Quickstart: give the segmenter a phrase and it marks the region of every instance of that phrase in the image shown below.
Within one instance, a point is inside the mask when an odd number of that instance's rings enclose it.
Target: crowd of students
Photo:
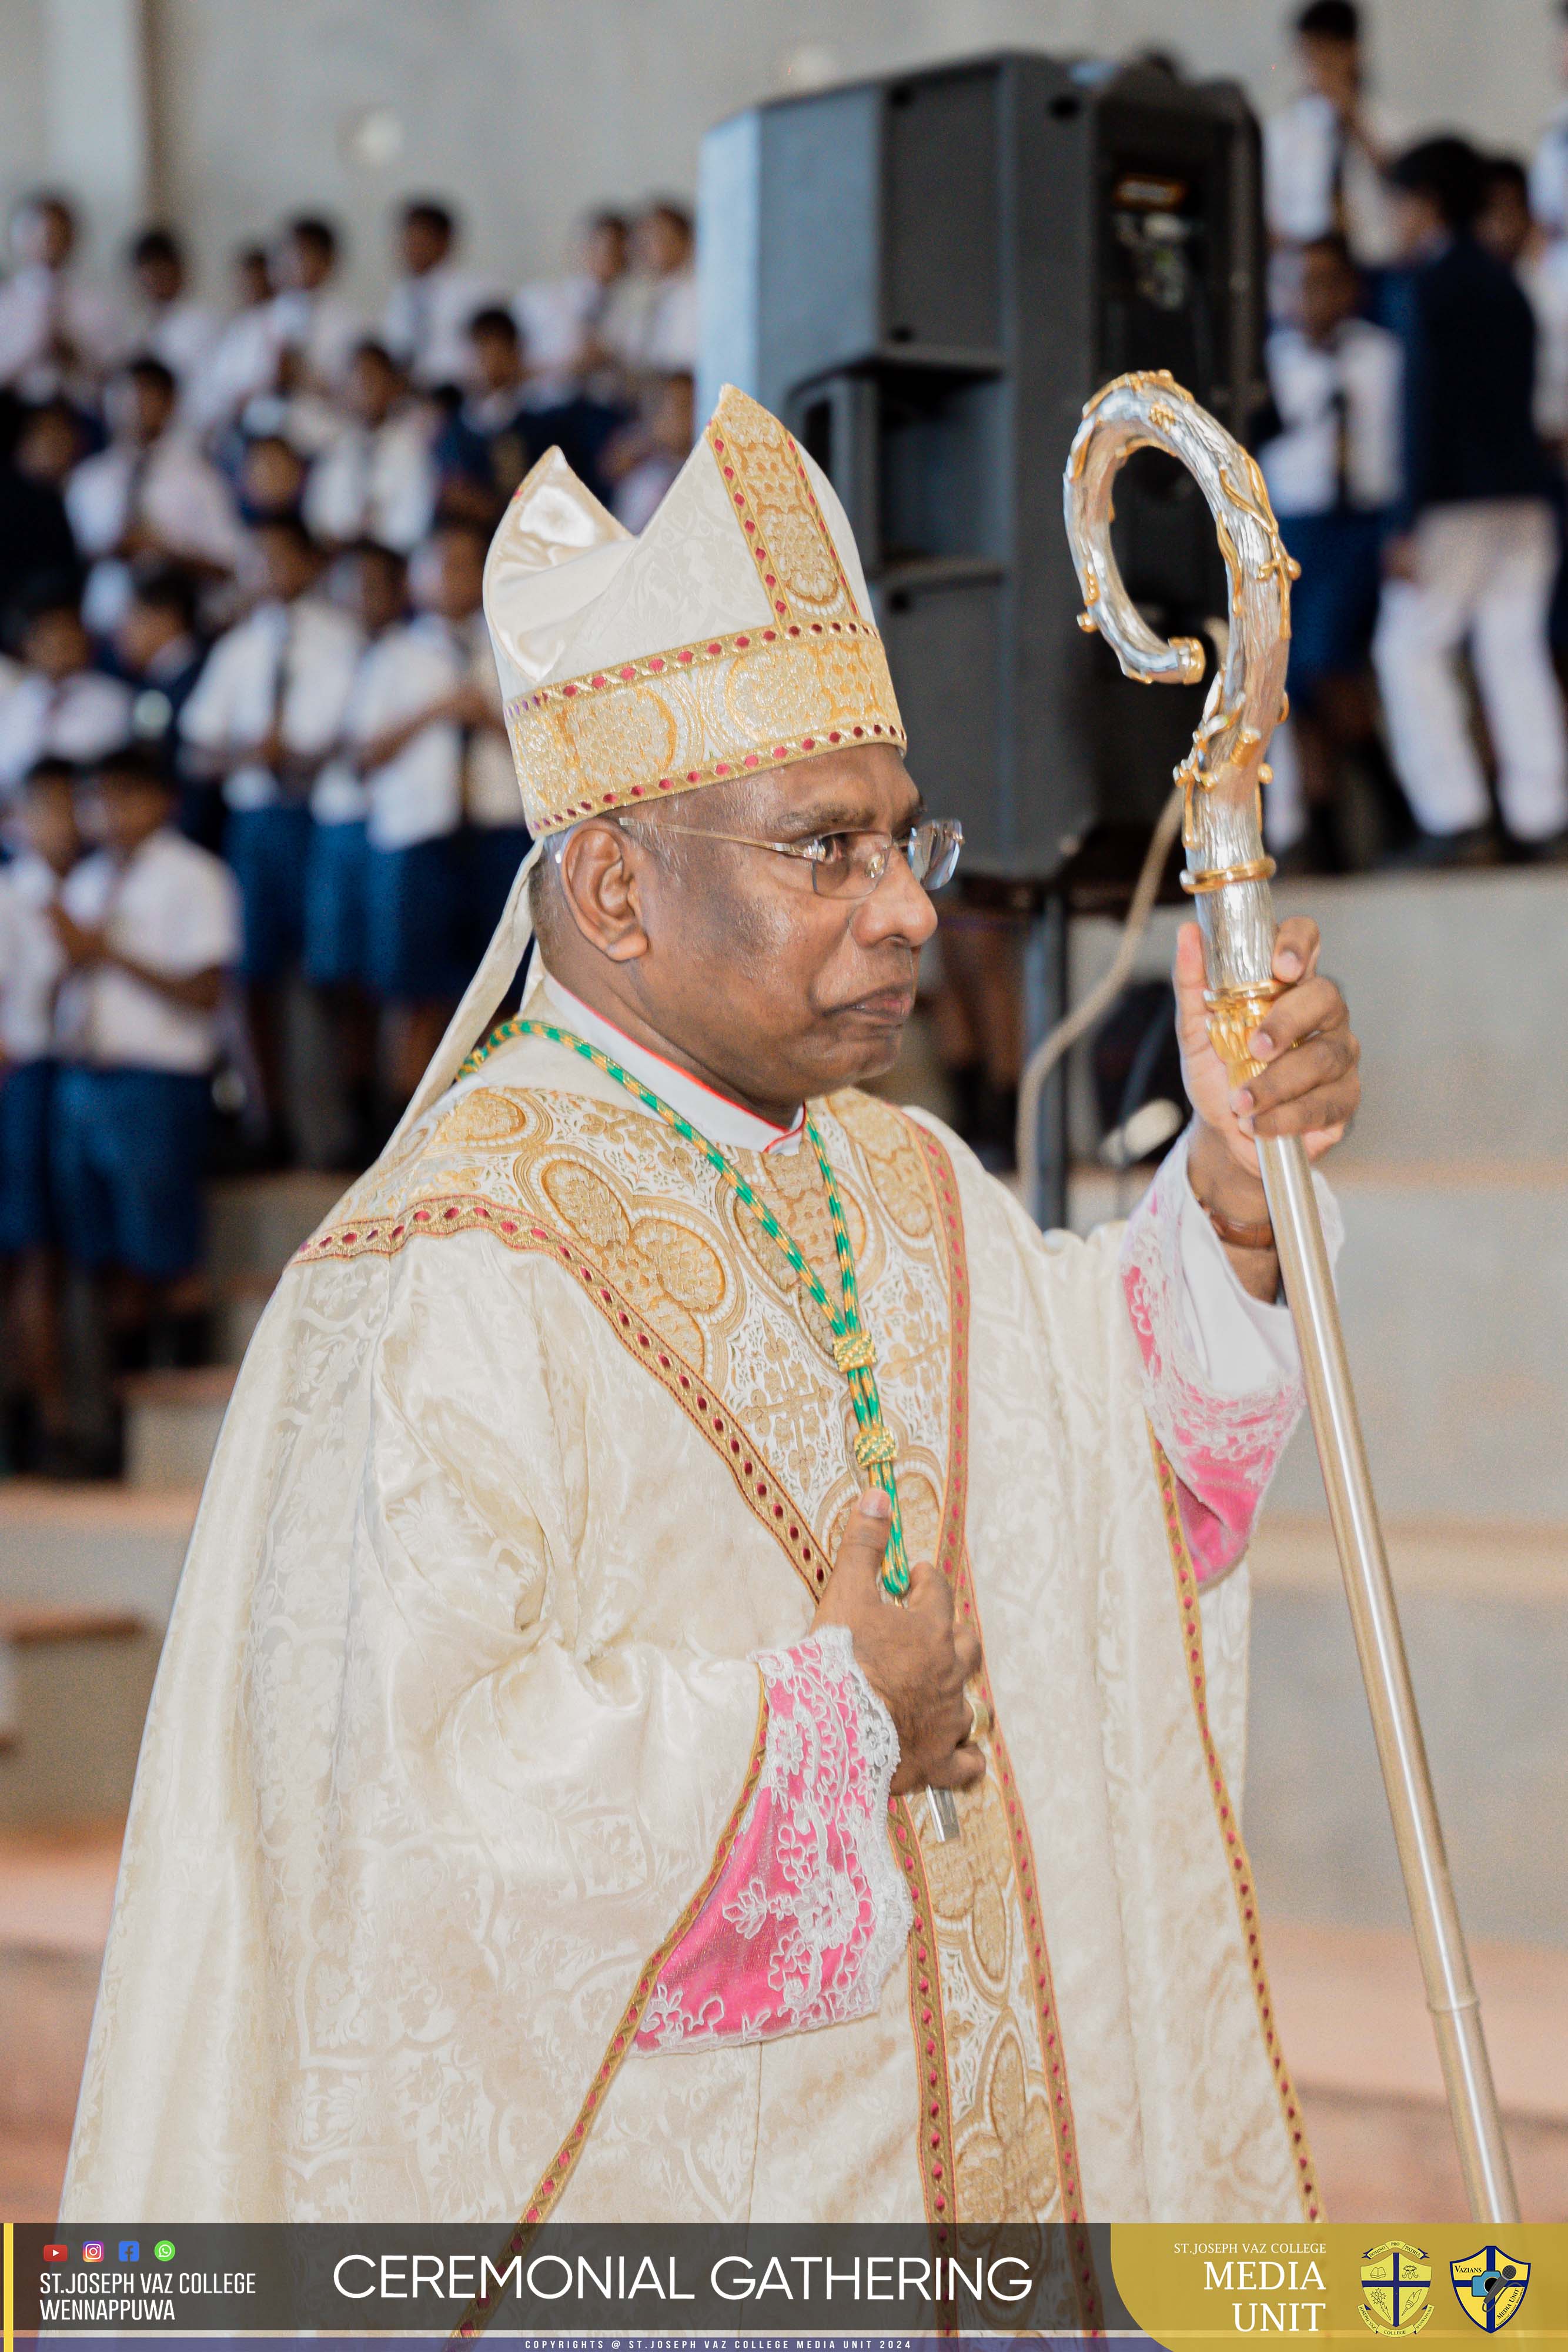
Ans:
[[[1275,734],[1266,818],[1270,845],[1283,865],[1334,870],[1385,861],[1436,866],[1568,857],[1568,732],[1555,661],[1568,649],[1568,599],[1563,593],[1563,456],[1568,447],[1568,106],[1550,125],[1532,168],[1449,134],[1409,143],[1365,95],[1360,18],[1352,0],[1312,0],[1294,20],[1302,91],[1263,127],[1274,326],[1266,351],[1272,414],[1260,420],[1259,456],[1288,548],[1303,567],[1293,597],[1290,723]]]
[[[568,278],[508,291],[463,268],[452,210],[420,198],[395,215],[396,282],[379,320],[359,318],[338,290],[338,241],[329,222],[307,215],[237,257],[235,307],[221,318],[190,292],[179,239],[156,226],[133,241],[123,302],[80,278],[75,211],[59,194],[36,194],[12,222],[14,268],[0,289],[0,1465],[68,1473],[90,1465],[75,1371],[61,1346],[62,1298],[88,1297],[110,1367],[198,1358],[205,1310],[202,1202],[219,1104],[230,1165],[363,1161],[390,1130],[483,948],[528,845],[480,603],[486,546],[512,489],[552,443],[631,529],[642,528],[691,445],[695,329],[691,222],[673,203],[591,220]]]
[[[454,211],[425,197],[402,204],[391,222],[394,285],[373,321],[344,297],[333,225],[304,215],[238,254],[226,312],[193,290],[178,236],[152,226],[131,244],[119,294],[84,276],[71,203],[41,192],[16,211],[0,322],[0,1467],[80,1467],[80,1416],[59,1341],[61,1297],[90,1297],[110,1361],[177,1360],[202,1349],[202,1198],[218,1107],[228,1164],[362,1162],[390,1130],[485,943],[527,845],[480,604],[485,546],[513,488],[552,443],[632,530],[643,527],[691,446],[697,328],[691,221],[674,203],[589,219],[568,275],[508,289],[465,267]],[[1560,590],[1568,421],[1568,103],[1529,166],[1448,136],[1411,143],[1368,97],[1354,0],[1311,0],[1291,20],[1301,89],[1263,125],[1270,270],[1269,403],[1252,436],[1290,550],[1297,557],[1288,723],[1275,736],[1265,826],[1286,869],[1568,856],[1568,745],[1553,640],[1568,645],[1568,596]],[[995,1166],[1009,1162],[1021,1028],[1015,937],[965,1025],[966,934],[944,927],[953,1082],[964,1126]]]

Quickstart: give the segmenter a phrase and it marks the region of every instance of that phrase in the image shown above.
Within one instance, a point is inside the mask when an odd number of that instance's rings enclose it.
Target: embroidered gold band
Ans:
[[[530,827],[537,835],[557,831],[591,814],[796,761],[831,750],[877,741],[905,745],[881,637],[868,624],[844,621],[741,632],[537,691],[508,705],[507,719],[518,772],[526,780]]]

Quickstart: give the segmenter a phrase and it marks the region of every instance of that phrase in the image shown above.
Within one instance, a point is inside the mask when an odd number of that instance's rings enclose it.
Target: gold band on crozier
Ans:
[[[1205,895],[1236,884],[1271,880],[1277,869],[1273,858],[1266,855],[1260,858],[1218,869],[1211,869],[1195,873],[1184,868],[1178,878],[1182,888],[1189,895]]]

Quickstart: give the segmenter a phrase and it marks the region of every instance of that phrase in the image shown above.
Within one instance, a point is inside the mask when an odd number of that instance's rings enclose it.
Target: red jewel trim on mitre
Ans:
[[[515,698],[510,708],[519,711],[544,709],[554,702],[617,692],[643,678],[660,676],[674,663],[689,667],[779,643],[781,632],[775,625],[752,626],[723,636],[701,639],[564,681],[546,683]],[[864,639],[880,638],[880,632],[867,620],[845,619],[806,625],[815,635],[832,634]],[[792,637],[803,633],[799,624],[781,633]]]

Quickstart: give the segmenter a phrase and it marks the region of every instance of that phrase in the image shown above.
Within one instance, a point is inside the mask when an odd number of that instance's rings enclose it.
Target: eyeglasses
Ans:
[[[821,897],[859,902],[872,896],[883,879],[894,851],[904,858],[913,879],[930,892],[940,888],[952,878],[961,850],[964,832],[959,821],[925,818],[897,835],[873,831],[823,833],[798,842],[768,841],[695,828],[660,824],[659,833],[680,833],[683,837],[722,841],[788,857],[809,866],[813,891]]]

